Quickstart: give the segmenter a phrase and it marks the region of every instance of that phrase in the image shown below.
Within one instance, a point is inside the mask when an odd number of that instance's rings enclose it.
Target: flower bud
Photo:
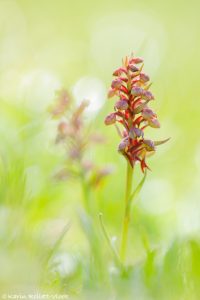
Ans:
[[[147,90],[143,90],[142,98],[146,100],[153,100],[154,98],[153,94],[149,91]]]
[[[151,140],[143,140],[143,144],[144,143],[147,150],[150,151],[154,151],[155,149],[154,142]]]
[[[143,59],[138,57],[139,58],[136,57],[129,60],[131,61],[129,62],[133,63],[138,64],[143,62]]]
[[[128,134],[127,130],[123,130],[122,132],[122,136],[125,138],[129,137],[128,136]]]
[[[143,118],[147,120],[152,118],[157,116],[156,115],[150,108],[145,108],[142,110],[142,114]]]
[[[106,117],[104,121],[105,125],[111,125],[115,123],[116,121],[116,117],[115,113],[112,113],[110,114]]]
[[[148,101],[144,101],[146,102],[140,103],[142,102],[138,103],[138,105],[134,107],[134,111],[133,109],[134,114],[137,114],[141,112],[145,107]]]
[[[128,138],[126,138],[122,140],[118,146],[118,151],[122,153],[124,153],[126,151],[129,144],[129,142]]]
[[[160,128],[160,124],[158,120],[159,119],[153,118],[151,119],[149,119],[148,122],[149,126],[155,128]]]
[[[120,100],[116,102],[115,107],[116,109],[121,110],[126,110],[128,108],[128,104],[127,101],[123,100]]]
[[[146,82],[150,80],[149,76],[144,73],[140,73],[140,80],[144,82]]]
[[[107,94],[108,98],[110,98],[116,95],[116,90],[111,88],[110,88],[108,92],[108,96]]]
[[[111,86],[113,89],[117,89],[120,88],[123,83],[121,79],[119,78],[117,78],[113,80]]]
[[[129,69],[133,72],[137,72],[139,70],[135,65],[131,64],[130,66],[129,64]]]
[[[134,87],[131,91],[131,94],[135,96],[139,96],[143,95],[144,91],[142,88],[138,87]]]
[[[121,76],[122,73],[127,73],[125,69],[123,68],[119,68],[117,69],[113,72],[113,76]]]
[[[131,78],[133,79],[132,84],[134,84],[134,83],[139,81],[140,70],[137,71],[133,72],[132,71]]]
[[[129,136],[132,140],[133,139],[136,137],[141,137],[142,136],[143,138],[144,133],[143,132],[140,128],[132,127],[130,129]]]
[[[121,80],[126,83],[128,82],[128,78],[126,77],[120,77]]]

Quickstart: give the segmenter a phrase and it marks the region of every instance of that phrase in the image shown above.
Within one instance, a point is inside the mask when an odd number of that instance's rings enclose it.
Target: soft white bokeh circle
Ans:
[[[198,175],[194,178],[192,186],[188,186],[188,190],[182,195],[181,200],[177,202],[176,206],[177,224],[178,232],[180,236],[187,236],[185,237],[194,236],[199,236],[200,226],[200,207],[199,186],[199,181],[200,177],[199,176],[200,174],[196,174]]]
[[[77,266],[77,263],[74,257],[68,253],[60,253],[55,256],[53,260],[53,264],[55,265],[54,270],[56,272],[58,272],[61,277],[65,277],[71,275],[75,270]]]
[[[87,106],[86,112],[87,116],[91,117],[95,116],[102,107],[105,101],[106,97],[106,91],[105,86],[101,80],[97,78],[87,76],[89,77],[84,77],[77,81],[77,82],[73,87],[72,92],[74,96],[77,105],[79,105],[83,100],[87,100],[89,103],[88,108]]]
[[[22,75],[20,82],[19,88],[18,97],[22,101],[24,101],[25,105],[31,109],[38,111],[45,111],[47,108],[52,102],[55,96],[55,91],[59,89],[61,86],[60,82],[57,76],[53,73],[47,70],[41,69],[34,69],[27,73]]]
[[[145,183],[144,187],[141,192],[141,199],[139,203],[140,207],[150,214],[160,214],[167,213],[172,208],[172,204],[174,197],[174,192],[172,184],[168,181],[163,179],[151,179],[153,180],[149,180]]]

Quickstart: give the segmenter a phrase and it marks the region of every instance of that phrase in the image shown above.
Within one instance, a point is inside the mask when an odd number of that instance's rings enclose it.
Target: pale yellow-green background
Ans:
[[[78,98],[88,96],[93,104],[91,111],[86,118],[93,123],[93,128],[98,130],[106,136],[108,143],[88,152],[88,156],[100,164],[114,164],[115,171],[98,191],[96,197],[111,235],[118,236],[121,226],[125,177],[125,161],[116,151],[119,139],[113,127],[105,128],[103,121],[106,114],[112,110],[114,102],[106,99],[106,93],[112,79],[112,71],[119,66],[123,57],[133,51],[137,55],[143,57],[145,62],[144,70],[149,74],[153,83],[152,90],[157,100],[151,105],[155,108],[162,128],[148,130],[148,137],[155,139],[171,137],[170,141],[159,148],[155,156],[148,160],[152,171],[148,173],[145,185],[133,214],[135,220],[132,225],[130,239],[135,247],[129,247],[129,261],[136,261],[141,250],[140,230],[145,231],[149,237],[151,247],[158,247],[163,254],[175,240],[199,240],[200,218],[199,182],[200,178],[199,97],[199,72],[200,64],[199,51],[200,5],[198,1],[109,1],[27,0],[0,0],[0,144],[1,166],[0,205],[0,236],[2,247],[0,258],[1,271],[0,278],[2,285],[15,285],[18,269],[22,268],[19,280],[20,284],[30,286],[35,284],[35,280],[39,277],[40,267],[37,257],[34,253],[34,243],[41,243],[41,247],[45,247],[55,240],[64,224],[70,219],[73,225],[63,243],[63,251],[75,251],[86,243],[75,216],[77,209],[81,204],[79,188],[76,183],[55,184],[52,180],[52,174],[63,159],[53,143],[55,127],[46,110],[53,100],[55,90],[64,86]],[[27,269],[31,271],[30,281],[26,278]],[[140,178],[139,167],[136,173],[136,181]],[[14,262],[18,265],[12,270]],[[92,111],[99,106],[98,112]],[[10,245],[9,251],[5,248]]]

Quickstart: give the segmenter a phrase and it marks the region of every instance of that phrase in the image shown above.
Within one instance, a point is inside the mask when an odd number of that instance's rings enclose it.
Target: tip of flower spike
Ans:
[[[90,103],[89,100],[85,100],[87,99],[83,100],[77,108],[75,112],[73,114],[73,118],[74,120],[78,120],[79,117],[84,113],[86,108],[88,107]]]
[[[140,70],[134,65],[132,63],[130,66],[129,64],[129,68],[132,72],[136,72]]]
[[[143,62],[143,59],[138,57],[134,57],[130,59],[130,63],[134,64],[138,64]]]
[[[121,76],[122,73],[127,73],[126,69],[124,68],[120,68],[116,69],[113,73],[113,76]]]
[[[55,92],[56,97],[55,102],[52,106],[48,109],[51,114],[53,118],[58,118],[62,117],[69,108],[71,104],[71,99],[68,93],[65,89],[60,89]]]
[[[124,59],[123,61],[122,59],[122,62],[125,68],[127,68],[129,61],[128,57],[127,55]]]

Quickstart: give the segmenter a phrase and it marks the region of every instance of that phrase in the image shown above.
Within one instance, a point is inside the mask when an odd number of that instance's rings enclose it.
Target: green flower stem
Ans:
[[[128,235],[128,231],[130,220],[130,212],[131,204],[130,206],[131,198],[132,183],[133,173],[133,167],[129,164],[131,163],[127,162],[127,170],[126,185],[125,204],[124,222],[123,223],[122,238],[121,243],[120,256],[121,262],[124,264],[126,257],[127,241]]]
[[[80,179],[81,179],[82,192],[84,204],[85,209],[87,212],[87,213],[91,214],[90,199],[90,191],[87,181],[86,181],[84,173],[81,173]]]

